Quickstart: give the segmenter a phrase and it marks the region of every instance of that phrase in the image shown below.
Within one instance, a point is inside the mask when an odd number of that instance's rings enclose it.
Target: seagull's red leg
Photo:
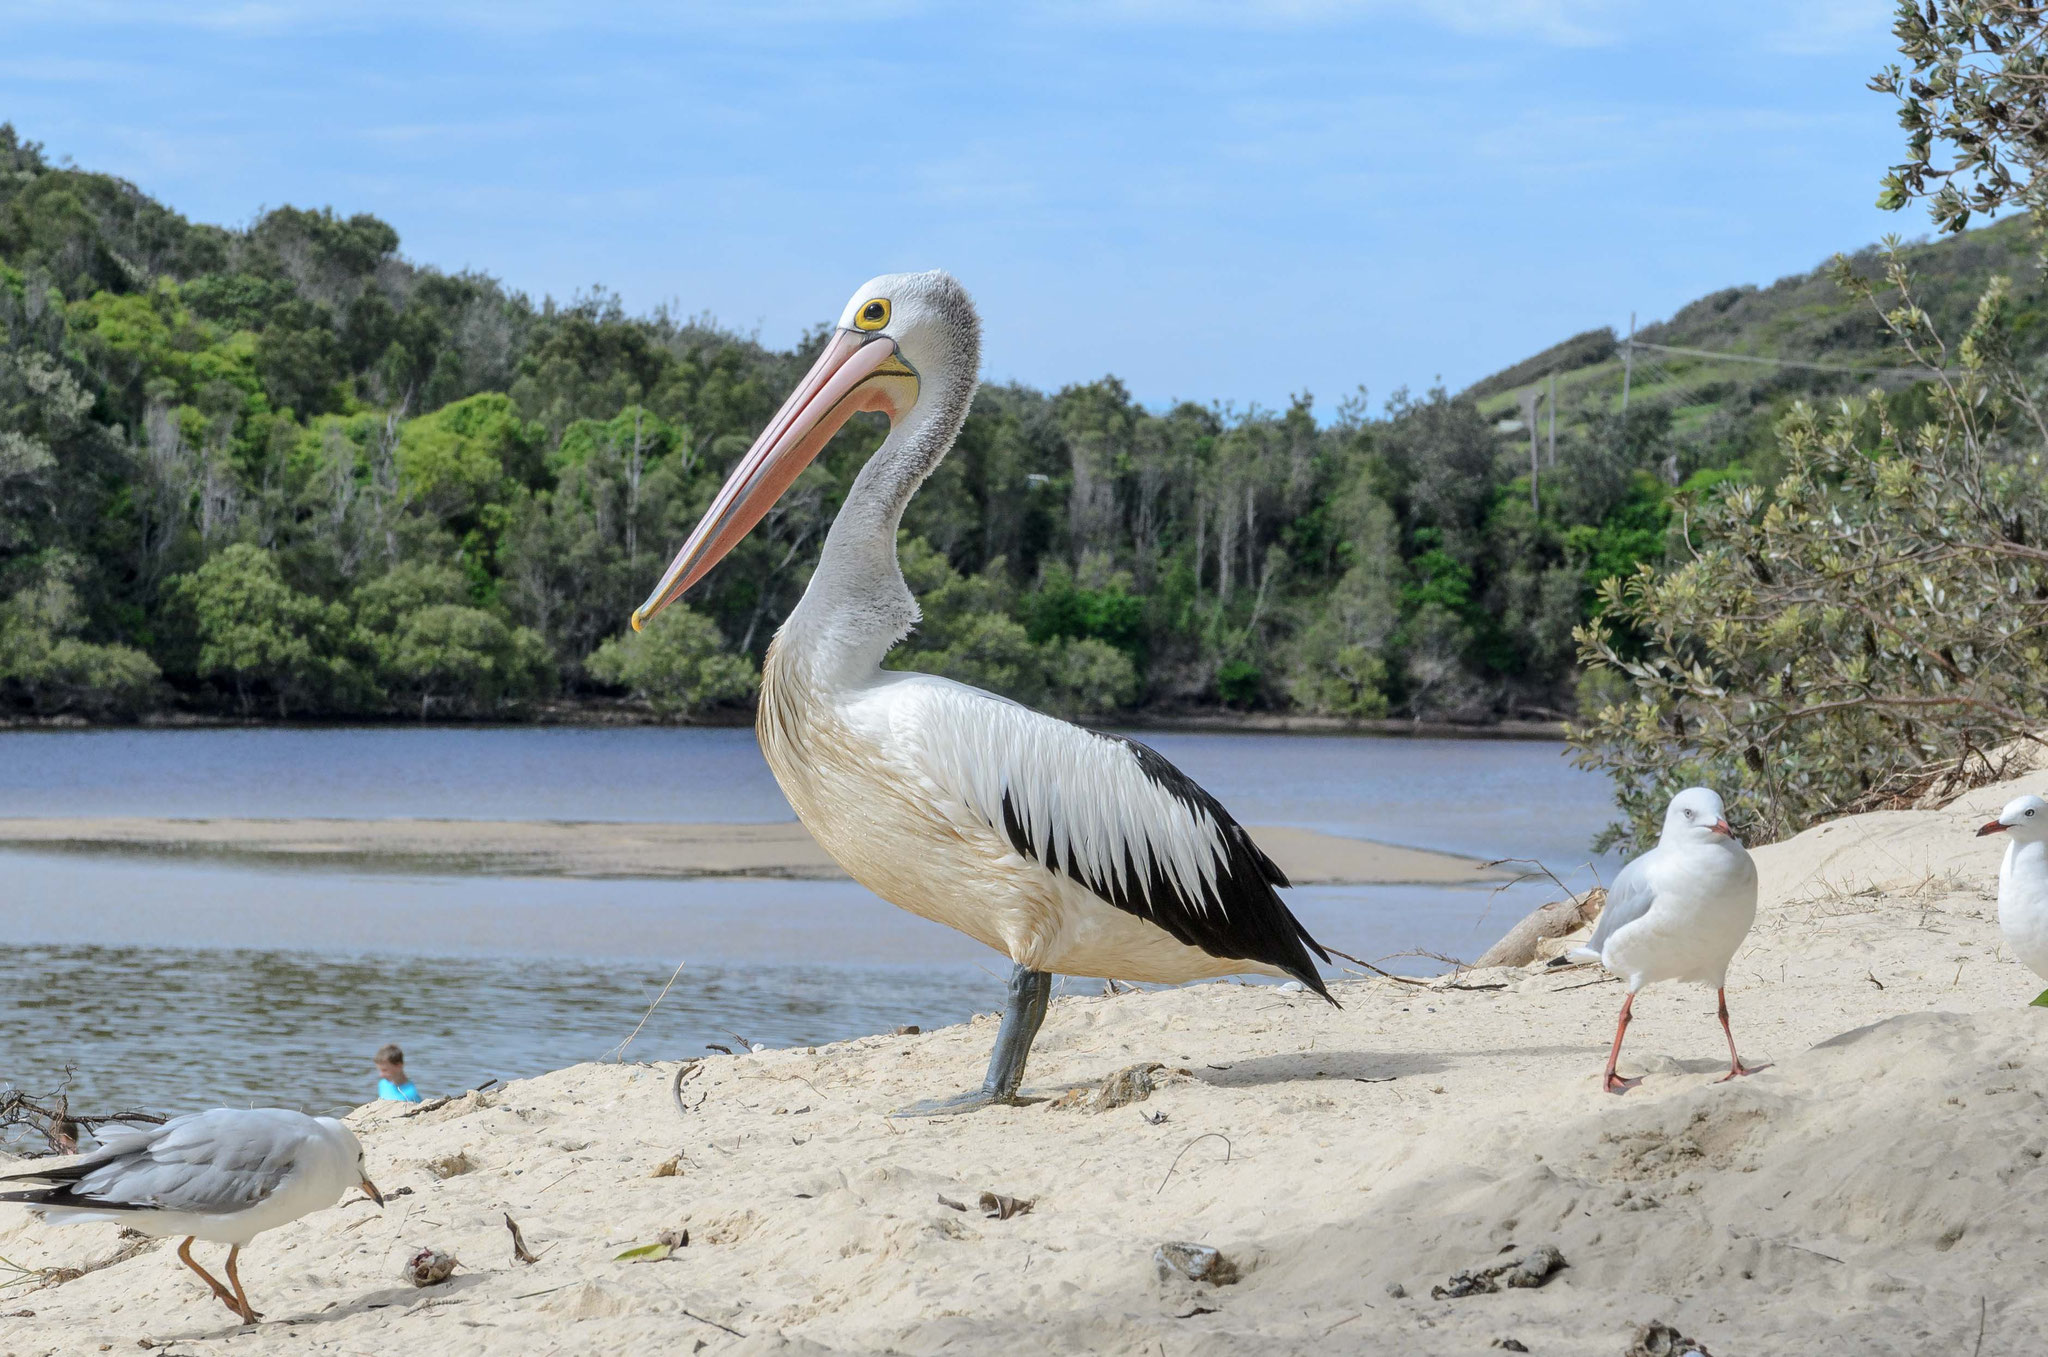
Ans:
[[[1718,1012],[1719,1020],[1727,1037],[1731,1059],[1731,1069],[1719,1082],[1727,1082],[1737,1077],[1748,1075],[1769,1067],[1768,1065],[1749,1067],[1744,1066],[1738,1056],[1733,1038],[1725,996],[1725,988],[1717,989]]]
[[[1619,1015],[1616,1032],[1603,1078],[1603,1091],[1619,1095],[1641,1082],[1640,1078],[1621,1078],[1615,1071],[1625,1032],[1631,1018],[1634,994],[1632,990],[1625,999]]]
[[[195,1261],[190,1251],[197,1236],[191,1236],[186,1238],[177,1250],[178,1258],[202,1279],[220,1300],[240,1316],[240,1306],[232,1293]]]
[[[262,1317],[250,1304],[238,1274],[237,1263],[240,1245],[231,1246],[226,1263],[226,1272],[233,1285],[239,1314],[245,1323],[254,1324]]]

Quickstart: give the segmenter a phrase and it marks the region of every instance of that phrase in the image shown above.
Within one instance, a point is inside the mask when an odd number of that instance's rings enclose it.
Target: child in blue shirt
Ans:
[[[380,1077],[378,1092],[379,1099],[417,1103],[422,1101],[420,1093],[406,1075],[403,1050],[395,1044],[387,1044],[376,1052],[375,1061]]]

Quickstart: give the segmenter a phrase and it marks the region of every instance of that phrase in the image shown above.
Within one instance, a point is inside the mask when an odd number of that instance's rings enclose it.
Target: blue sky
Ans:
[[[1663,0],[1296,0],[1260,6],[1191,0],[1016,0],[1000,6],[881,0],[730,0],[721,4],[223,3],[218,0],[0,2],[0,116],[55,155],[127,177],[195,219],[238,225],[281,203],[372,212],[396,225],[413,260],[488,272],[539,298],[608,285],[635,311],[666,302],[786,345],[877,271],[946,266],[968,283],[985,314],[987,377],[1052,387],[1115,372],[1148,404],[1180,398],[1273,406],[1312,390],[1324,415],[1360,383],[1379,401],[1400,385],[1464,385],[1576,330],[1658,316],[1729,283],[1766,282],[1893,231],[1924,234],[1925,216],[1875,210],[1877,179],[1901,146],[1888,101],[1862,85],[1891,55],[1888,0],[1673,5]]]

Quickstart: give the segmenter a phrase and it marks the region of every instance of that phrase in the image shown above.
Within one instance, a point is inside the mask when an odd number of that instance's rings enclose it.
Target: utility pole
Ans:
[[[1624,347],[1624,381],[1621,400],[1621,414],[1625,416],[1628,406],[1632,370],[1633,338],[1636,327],[1636,314],[1632,310],[1630,318],[1628,338]]]
[[[1535,416],[1536,406],[1540,398],[1539,388],[1533,384],[1523,394],[1521,399],[1524,421],[1528,429],[1531,472],[1531,495],[1532,509],[1540,516],[1538,437]]]
[[[1548,445],[1547,466],[1554,470],[1556,466],[1556,377],[1554,370],[1549,376],[1548,407]]]

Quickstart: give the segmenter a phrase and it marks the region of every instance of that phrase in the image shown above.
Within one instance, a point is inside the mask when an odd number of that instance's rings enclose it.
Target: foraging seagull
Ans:
[[[766,653],[756,722],[763,754],[801,821],[850,876],[891,903],[964,932],[1013,959],[1007,1006],[983,1088],[909,1113],[959,1112],[1015,1100],[1028,1052],[1050,1000],[1052,973],[1171,983],[1248,971],[1292,978],[1329,999],[1315,963],[1329,958],[1275,893],[1288,880],[1217,801],[1147,746],[1091,731],[940,676],[881,669],[882,660],[920,618],[896,557],[897,528],[910,497],[955,443],[978,382],[980,321],[963,287],[945,272],[878,276],[853,295],[810,372],[736,467],[633,621],[636,631],[698,581],[745,537],[856,411],[885,413],[891,432],[857,475],[830,530],[805,592]]]
[[[1626,978],[1628,987],[1602,1084],[1606,1092],[1621,1094],[1641,1081],[1617,1076],[1616,1065],[1636,993],[1646,984],[1666,980],[1711,984],[1717,993],[1719,1019],[1728,1039],[1732,1067],[1721,1083],[1764,1067],[1745,1067],[1737,1056],[1725,996],[1725,977],[1730,961],[1753,923],[1758,895],[1755,865],[1726,822],[1721,798],[1710,789],[1695,786],[1680,793],[1670,802],[1657,846],[1627,864],[1612,882],[1591,940],[1572,954],[1576,959],[1595,960]]]
[[[0,1200],[39,1207],[59,1224],[112,1221],[156,1237],[186,1236],[177,1254],[245,1324],[257,1321],[236,1270],[239,1251],[256,1235],[334,1204],[350,1187],[359,1186],[381,1207],[385,1199],[366,1175],[363,1147],[340,1120],[280,1109],[218,1109],[176,1117],[157,1127],[112,1139],[100,1150],[73,1163],[2,1176],[0,1183],[33,1182],[43,1185],[31,1191],[0,1193]],[[189,1249],[197,1238],[231,1245],[225,1266],[232,1293],[194,1260]]]
[[[2025,795],[2007,802],[1997,818],[1976,831],[1979,837],[2003,832],[2011,836],[2000,869],[1998,899],[2000,929],[2017,960],[2048,981],[2048,802],[2039,796]],[[2035,1005],[2048,1007],[2048,990],[2031,1002]]]

